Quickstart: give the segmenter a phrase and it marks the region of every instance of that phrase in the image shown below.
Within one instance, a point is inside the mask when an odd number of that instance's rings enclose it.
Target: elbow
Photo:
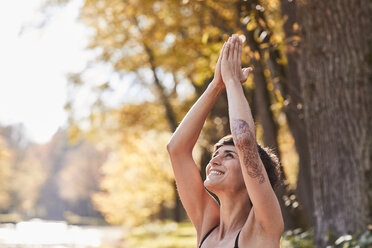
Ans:
[[[166,148],[169,154],[173,154],[175,153],[177,149],[173,142],[171,141],[173,140],[169,141],[167,145],[166,144]]]
[[[169,154],[170,153],[171,153],[173,149],[173,147],[170,141],[166,146],[166,148]]]
[[[189,153],[191,154],[192,152],[192,148],[190,149],[188,149],[185,145],[177,143],[175,144],[171,139],[167,145],[166,147],[169,155],[171,156],[177,154],[177,155]]]

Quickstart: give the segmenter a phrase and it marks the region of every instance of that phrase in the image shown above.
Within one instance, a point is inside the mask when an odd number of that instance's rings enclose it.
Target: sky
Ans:
[[[41,11],[42,0],[14,0],[0,2],[0,28],[1,32],[0,47],[0,124],[5,125],[19,123],[23,124],[29,137],[36,142],[41,143],[48,141],[55,131],[66,123],[67,116],[63,109],[66,99],[66,75],[70,72],[77,72],[83,68],[87,60],[92,56],[91,52],[85,50],[88,40],[88,29],[82,24],[77,22],[79,1],[74,1],[70,5],[51,12],[51,17],[43,27],[38,27],[48,15]]]

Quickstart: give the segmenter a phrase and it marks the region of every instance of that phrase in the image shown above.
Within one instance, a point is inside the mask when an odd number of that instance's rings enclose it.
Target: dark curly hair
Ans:
[[[268,148],[262,147],[258,144],[257,144],[259,155],[267,173],[270,181],[270,183],[273,189],[280,185],[281,181],[281,178],[280,163],[276,155]],[[220,139],[214,146],[213,153],[218,150],[221,146],[226,145],[231,145],[235,146],[233,139],[233,136],[230,134]]]

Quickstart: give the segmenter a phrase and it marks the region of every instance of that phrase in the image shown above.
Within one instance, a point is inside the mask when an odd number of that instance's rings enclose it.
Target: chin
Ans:
[[[215,194],[216,191],[218,191],[218,189],[222,187],[222,186],[219,181],[215,180],[206,179],[204,182],[204,185],[207,190]]]
[[[211,187],[212,182],[210,180],[206,179],[205,180],[203,183],[205,187],[209,190],[210,185]]]
[[[211,182],[211,180],[207,179],[204,181],[204,184],[205,188],[209,190],[210,192],[211,190],[215,184],[216,183]]]

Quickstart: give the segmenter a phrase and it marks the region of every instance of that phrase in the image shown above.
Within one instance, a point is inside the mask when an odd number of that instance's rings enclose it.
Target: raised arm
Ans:
[[[173,135],[167,146],[175,176],[178,192],[184,207],[188,215],[196,228],[198,236],[198,243],[201,235],[202,236],[219,221],[219,206],[212,196],[205,190],[198,168],[195,163],[192,156],[192,151],[196,143],[208,114],[212,108],[220,94],[225,90],[220,71],[221,53],[217,64],[214,79],[209,85],[207,89],[189,111]]]
[[[244,95],[242,87],[239,81],[239,74],[241,70],[241,63],[242,43],[239,37],[235,36],[226,43],[223,56],[221,63],[221,68],[223,80],[225,84],[228,98],[228,102],[230,126],[234,141],[239,157],[245,183],[251,200],[253,205],[253,209],[255,217],[266,232],[279,237],[282,233],[283,223],[281,212],[278,201],[272,188],[267,174],[258,152],[255,133],[255,127],[254,122],[249,105]]]

